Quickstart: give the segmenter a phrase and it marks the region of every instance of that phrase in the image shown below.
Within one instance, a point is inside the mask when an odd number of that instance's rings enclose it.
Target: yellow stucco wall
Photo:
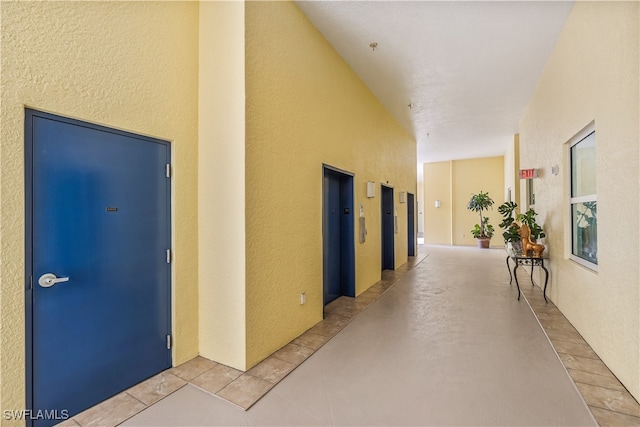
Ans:
[[[479,214],[468,210],[467,203],[472,195],[481,192],[488,192],[490,197],[494,200],[494,208],[482,215],[489,217],[489,221],[494,227],[496,232],[491,242],[491,246],[503,246],[504,244],[498,225],[501,221],[501,217],[497,210],[498,206],[504,202],[505,182],[505,169],[504,156],[457,160],[424,164],[425,224],[425,242],[436,244],[470,245],[474,246],[478,244],[470,232],[476,223],[480,222]],[[442,203],[440,208],[435,208],[434,200],[441,198]]]
[[[245,303],[245,147],[244,2],[202,2],[200,6],[199,119],[198,179],[199,261],[199,309],[200,355],[235,368],[244,369],[246,364]]]
[[[452,212],[451,195],[452,191],[451,182],[451,161],[428,163],[423,164],[424,190],[424,237],[426,243],[452,245]],[[440,201],[440,207],[436,209],[435,204],[436,199]]]
[[[536,208],[545,227],[551,271],[548,293],[554,302],[636,399],[640,400],[640,316],[639,235],[637,228],[639,214],[640,192],[638,176],[640,150],[639,61],[639,2],[576,2],[520,124],[521,168],[537,167],[542,169],[541,177],[536,180]],[[569,260],[570,244],[567,185],[569,171],[565,143],[591,122],[595,120],[598,221],[598,271],[594,272]],[[560,174],[552,175],[551,167],[559,165]]]
[[[481,191],[488,193],[495,203],[492,209],[482,215],[490,218],[489,222],[494,226],[496,233],[491,241],[491,246],[504,246],[504,241],[499,232],[500,215],[497,210],[498,206],[504,202],[504,158],[500,156],[475,159],[458,160],[452,163],[452,178],[454,191],[452,203],[453,207],[453,239],[454,245],[478,245],[470,231],[480,221],[479,214],[468,210],[467,203],[473,194],[477,194]]]
[[[1,409],[24,409],[25,385],[24,221],[24,106],[30,107],[106,125],[171,141],[174,170],[172,219],[174,256],[173,273],[174,364],[178,364],[196,355],[198,351],[197,310],[197,190],[198,4],[191,2],[1,2],[0,148],[0,266],[0,403]]]
[[[246,6],[246,197],[247,269],[247,366],[253,365],[322,319],[322,185],[323,163],[355,174],[355,206],[363,204],[368,228],[367,242],[360,244],[356,235],[356,293],[361,293],[381,278],[380,183],[388,183],[395,188],[395,200],[399,218],[399,230],[396,236],[396,266],[407,261],[407,205],[398,203],[400,191],[416,192],[416,148],[414,140],[400,127],[342,59],[292,2],[248,2]],[[366,181],[376,182],[376,198],[366,198]],[[300,292],[306,292],[307,302],[302,306],[298,300]]]

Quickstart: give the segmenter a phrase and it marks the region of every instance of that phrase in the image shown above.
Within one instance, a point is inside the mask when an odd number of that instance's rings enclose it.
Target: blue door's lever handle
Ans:
[[[69,281],[69,277],[65,277],[57,278],[55,274],[50,273],[46,273],[41,276],[38,281],[39,285],[43,287],[50,287],[57,283],[65,282]]]

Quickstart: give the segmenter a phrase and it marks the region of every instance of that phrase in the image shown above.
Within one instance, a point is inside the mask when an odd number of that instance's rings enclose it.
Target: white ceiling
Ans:
[[[518,130],[518,125],[573,4],[569,1],[300,1],[295,2],[330,43],[392,114],[417,140],[418,163],[502,155]],[[374,42],[379,44],[374,51],[369,44]]]

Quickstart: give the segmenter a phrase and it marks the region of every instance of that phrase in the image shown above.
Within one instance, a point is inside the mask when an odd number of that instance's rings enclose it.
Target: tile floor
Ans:
[[[211,361],[202,357],[197,357],[177,367],[172,368],[145,381],[67,420],[58,426],[106,427],[118,425],[189,383],[217,396],[245,410],[249,408],[267,393],[270,389],[309,357],[369,305],[377,299],[399,279],[427,256],[424,252],[415,257],[410,257],[409,261],[394,271],[383,271],[383,279],[356,298],[341,297],[327,305],[325,309],[325,318],[313,327],[251,369],[245,372]]]
[[[113,426],[118,425],[187,385],[190,384],[246,410],[253,405],[279,382],[306,360],[388,290],[427,256],[429,247],[421,247],[421,254],[396,270],[383,272],[383,279],[357,298],[340,298],[327,306],[325,319],[249,371],[244,372],[198,357],[182,365],[164,372],[76,416],[62,424],[66,426]],[[523,303],[528,303],[592,414],[601,426],[635,425],[640,427],[640,406],[631,396],[555,306],[552,302],[545,303],[540,288],[528,285],[529,276],[525,269],[519,269],[519,277],[524,297]]]
[[[526,285],[531,280],[523,274],[521,278],[519,271],[518,275],[523,293],[528,303],[586,403],[600,426],[640,426],[640,405],[617,379],[571,324],[551,301],[545,302],[539,287]]]

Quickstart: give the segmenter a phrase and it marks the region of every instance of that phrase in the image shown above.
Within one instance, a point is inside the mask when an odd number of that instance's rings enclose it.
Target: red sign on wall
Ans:
[[[519,171],[519,175],[520,179],[530,179],[537,178],[537,170],[535,169],[522,169]]]

